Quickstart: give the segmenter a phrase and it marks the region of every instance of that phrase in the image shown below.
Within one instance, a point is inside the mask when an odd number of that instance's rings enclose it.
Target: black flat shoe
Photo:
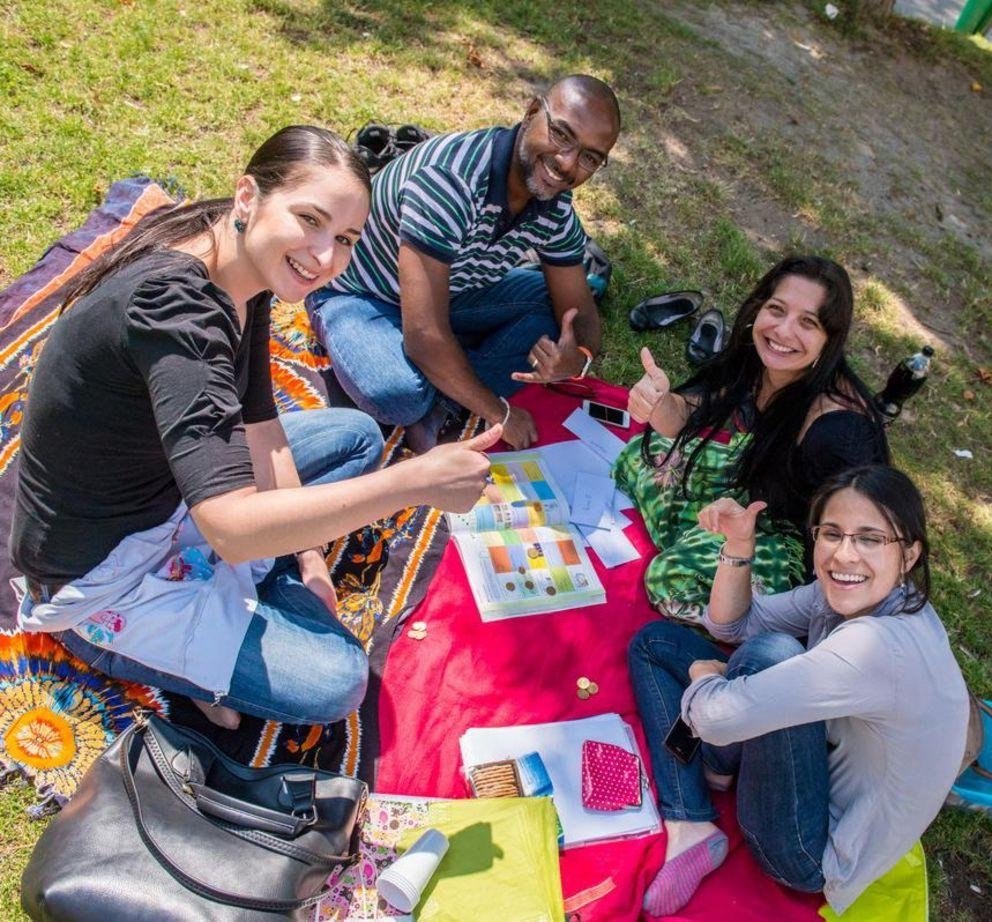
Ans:
[[[630,312],[629,323],[632,329],[638,332],[643,332],[662,329],[678,321],[689,317],[699,309],[703,299],[702,292],[690,290],[666,293],[648,298],[641,302]]]
[[[686,344],[686,357],[690,364],[698,366],[703,364],[723,350],[725,342],[726,332],[725,318],[719,309],[709,309],[701,315]]]

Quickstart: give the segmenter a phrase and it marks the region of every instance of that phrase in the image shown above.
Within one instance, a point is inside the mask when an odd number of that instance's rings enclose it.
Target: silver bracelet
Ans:
[[[754,556],[746,557],[740,557],[729,555],[725,553],[725,544],[720,547],[718,558],[720,563],[735,568],[740,568],[750,566],[754,561]]]
[[[501,425],[505,426],[509,419],[511,411],[510,405],[507,399],[501,396],[498,398],[505,408],[505,413],[503,418],[501,422]]]

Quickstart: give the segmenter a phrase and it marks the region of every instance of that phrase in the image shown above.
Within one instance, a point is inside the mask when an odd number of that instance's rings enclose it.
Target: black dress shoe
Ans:
[[[406,125],[400,125],[393,134],[393,142],[400,153],[404,153],[416,145],[430,138],[430,134],[425,130],[417,125],[408,124]]]
[[[355,147],[357,153],[372,173],[376,171],[398,155],[399,151],[394,142],[389,128],[383,125],[369,122],[358,131]]]
[[[723,350],[725,342],[726,330],[725,318],[719,309],[709,309],[701,315],[695,327],[686,344],[686,357],[690,364],[698,366],[703,364]]]
[[[689,317],[699,309],[703,299],[702,292],[690,290],[666,293],[648,298],[641,302],[629,313],[629,324],[634,331],[641,332],[662,329],[678,321]]]

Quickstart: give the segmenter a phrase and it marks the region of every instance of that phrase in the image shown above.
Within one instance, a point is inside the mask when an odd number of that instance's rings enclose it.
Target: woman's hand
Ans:
[[[490,467],[490,462],[485,452],[499,441],[503,433],[502,426],[497,424],[474,438],[464,441],[439,445],[418,458],[403,463],[418,467],[418,478],[424,486],[417,492],[423,497],[422,502],[447,511],[458,512],[467,512],[473,507],[480,497],[486,485]]]
[[[724,676],[726,671],[727,665],[725,662],[717,660],[696,660],[690,666],[688,672],[690,681],[694,681],[706,675],[717,675]]]
[[[757,516],[768,506],[766,502],[756,501],[744,508],[731,497],[722,497],[703,508],[698,514],[698,520],[700,527],[710,532],[723,535],[727,540],[729,554],[744,549],[742,556],[751,556],[754,548]]]
[[[329,575],[326,562],[322,553],[314,548],[296,554],[302,583],[323,602],[325,606],[333,616],[337,617],[337,601],[336,592]]]
[[[645,374],[632,388],[629,395],[627,408],[631,417],[639,423],[649,422],[653,412],[670,391],[670,384],[667,374],[657,366],[649,349],[645,346],[641,351],[640,355]]]

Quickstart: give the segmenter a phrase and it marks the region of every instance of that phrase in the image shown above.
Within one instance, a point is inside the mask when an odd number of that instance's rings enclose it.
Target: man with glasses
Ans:
[[[372,212],[346,272],[306,301],[313,328],[327,349],[337,381],[357,406],[383,423],[407,425],[410,446],[419,451],[429,449],[447,418],[461,406],[504,428],[504,440],[517,449],[534,443],[537,431],[530,414],[505,400],[523,383],[556,381],[584,375],[600,346],[600,321],[582,266],[586,235],[572,205],[571,191],[603,167],[620,131],[620,110],[612,89],[594,77],[578,75],[564,78],[529,105],[521,122],[512,128],[490,128],[433,137],[392,161],[373,178]],[[539,256],[541,272],[518,267],[530,249]]]

